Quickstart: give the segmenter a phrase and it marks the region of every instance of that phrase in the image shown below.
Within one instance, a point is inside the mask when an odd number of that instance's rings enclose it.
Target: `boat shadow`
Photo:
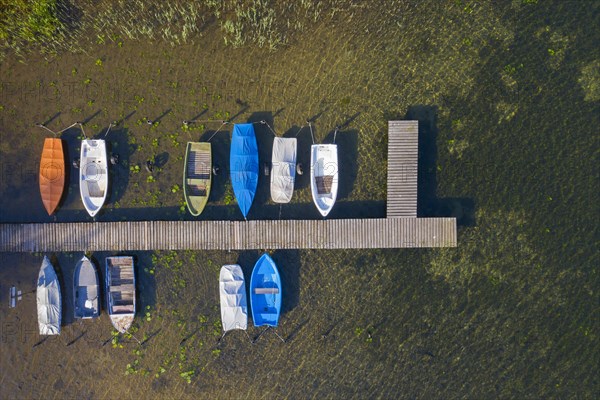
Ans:
[[[211,144],[213,170],[218,174],[212,176],[211,188],[208,202],[215,201],[219,201],[224,198],[229,181],[229,168],[231,137],[231,129],[217,131],[213,129],[204,132],[199,139],[200,142],[210,142]]]
[[[310,186],[310,150],[312,143],[313,145],[308,126],[306,126],[302,129],[298,126],[294,125],[284,133],[283,137],[290,138],[297,138],[297,157],[296,162],[301,166],[303,173],[302,175],[296,174],[294,185],[294,190],[305,188]]]
[[[79,169],[74,166],[74,162],[80,158],[80,152],[81,138],[84,136],[79,127],[72,127],[62,133],[61,137],[65,142],[65,177],[66,181],[65,188],[65,192],[57,210],[57,213],[63,213],[63,207],[72,208],[73,205],[79,203],[83,210],[83,206],[81,203],[79,189]]]
[[[127,189],[129,183],[130,163],[131,156],[137,151],[139,145],[129,143],[128,138],[129,128],[119,127],[113,129],[104,137],[105,128],[102,134],[97,135],[99,139],[105,139],[107,144],[107,156],[109,159],[109,183],[107,199],[105,204],[113,204],[119,201]],[[111,165],[110,159],[112,155],[118,158],[116,165]],[[104,208],[100,210],[99,215],[102,215]]]
[[[335,135],[335,130],[331,130],[327,135],[323,143],[337,143],[338,159],[339,186],[338,189],[337,200],[347,198],[352,192],[358,171],[358,130],[340,130]]]

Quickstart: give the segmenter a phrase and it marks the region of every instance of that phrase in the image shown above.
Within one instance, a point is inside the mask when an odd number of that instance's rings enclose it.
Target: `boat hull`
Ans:
[[[107,196],[109,179],[108,178],[108,167],[107,160],[106,145],[104,140],[82,140],[80,155],[80,177],[79,181],[80,193],[84,207],[90,216],[94,217],[103,206]]]
[[[40,335],[58,335],[61,331],[62,307],[62,301],[59,282],[55,271],[47,256],[45,256],[39,273],[36,294],[39,331]]]
[[[271,197],[274,203],[289,203],[292,198],[294,187],[296,170],[297,142],[297,138],[282,138],[276,137],[273,144],[271,178]]]
[[[99,283],[97,271],[91,260],[84,256],[78,263],[75,269],[73,286],[74,294],[74,319],[89,319],[98,317],[100,312],[99,303]]]
[[[121,333],[125,333],[131,326],[133,322],[135,314],[136,301],[135,278],[133,257],[129,256],[119,256],[115,257],[106,257],[106,294],[107,310],[114,328]]]
[[[233,129],[230,153],[230,174],[234,193],[243,216],[246,218],[252,204],[256,191],[258,183],[258,171],[259,167],[258,150],[253,124],[235,124]]]
[[[330,144],[311,145],[311,189],[313,201],[322,216],[326,217],[332,209],[336,201],[338,189],[339,171],[337,145]]]
[[[277,326],[280,315],[282,300],[282,288],[280,276],[276,265],[270,256],[265,253],[257,262],[253,270],[251,278],[250,291],[251,307],[253,322],[256,327],[265,325],[275,327]]]
[[[194,216],[199,216],[204,209],[208,201],[210,194],[212,178],[212,166],[211,143],[188,142],[186,150],[183,180],[184,195],[187,207],[190,213]]]
[[[226,332],[230,330],[238,329],[247,330],[247,303],[245,282],[243,272],[240,266],[236,264],[234,265],[225,265],[221,267],[219,280],[220,292],[220,298],[221,314],[223,329]]]
[[[56,211],[64,192],[66,168],[65,167],[65,158],[63,140],[56,138],[46,138],[44,142],[40,163],[39,180],[40,191],[43,204],[48,214],[51,215]]]

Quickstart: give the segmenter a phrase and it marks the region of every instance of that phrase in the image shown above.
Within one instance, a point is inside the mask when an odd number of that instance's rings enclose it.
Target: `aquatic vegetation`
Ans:
[[[578,80],[585,95],[584,100],[588,102],[593,102],[600,101],[600,59],[597,59],[582,67],[581,74]]]
[[[468,237],[464,238],[460,249],[443,249],[431,251],[431,260],[427,267],[428,271],[454,285],[468,285],[471,280],[478,276],[483,276],[489,279],[494,284],[502,283],[513,284],[519,287],[523,284],[523,279],[534,279],[530,271],[535,270],[540,270],[542,261],[524,231],[526,220],[523,213],[479,210],[476,217],[479,222],[478,226],[468,233]],[[514,249],[517,243],[516,251],[507,252],[508,247]],[[502,254],[503,258],[498,258],[496,254]]]
[[[62,40],[63,36],[59,32],[64,28],[58,16],[58,2],[55,0],[37,0],[31,1],[17,0],[3,2],[0,12],[0,48],[5,49],[11,49],[20,54],[26,46],[39,46],[46,45],[42,49],[48,50],[53,42]]]
[[[468,140],[464,139],[450,139],[447,143],[447,148],[449,153],[456,156],[456,158],[460,160],[462,157],[465,150],[469,148],[469,144]]]
[[[191,383],[191,379],[193,376],[195,372],[196,371],[190,370],[189,371],[181,372],[180,375],[189,385]]]

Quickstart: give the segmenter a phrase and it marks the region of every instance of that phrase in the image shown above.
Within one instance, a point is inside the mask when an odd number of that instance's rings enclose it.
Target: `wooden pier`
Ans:
[[[417,164],[418,158],[418,121],[388,121],[388,155],[387,198],[387,218],[406,217],[411,217],[416,218],[417,214],[417,172],[418,168]]]
[[[375,219],[299,220],[223,221],[157,221],[33,224],[0,224],[0,251],[9,252],[95,251],[142,250],[240,250],[263,249],[309,249],[381,248],[448,247],[456,247],[456,223],[454,218],[383,218]]]
[[[388,179],[387,218],[369,219],[291,220],[233,221],[160,221],[0,224],[0,252],[116,251],[187,250],[315,249],[402,248],[429,247],[457,247],[457,227],[455,218],[417,218],[417,175],[418,121],[389,121]]]

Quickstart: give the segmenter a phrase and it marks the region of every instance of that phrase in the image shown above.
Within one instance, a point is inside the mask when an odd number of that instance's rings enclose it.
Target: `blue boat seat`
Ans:
[[[255,288],[255,294],[277,294],[279,293],[279,289],[277,287],[273,287],[271,288]]]

